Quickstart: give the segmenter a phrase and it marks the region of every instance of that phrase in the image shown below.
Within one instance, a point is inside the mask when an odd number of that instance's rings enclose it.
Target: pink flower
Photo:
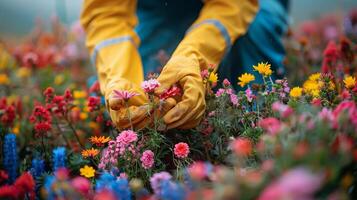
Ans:
[[[271,117],[270,118],[266,118],[261,120],[258,122],[258,126],[259,126],[264,129],[267,133],[271,135],[275,135],[281,131],[281,123],[278,119]]]
[[[215,95],[217,96],[215,97],[219,97],[223,95],[224,93],[225,95],[225,89],[219,88],[221,89],[218,89]]]
[[[116,141],[117,143],[121,143],[120,144],[125,146],[131,144],[133,142],[137,141],[138,138],[136,133],[134,131],[130,130],[126,130],[124,131],[123,131],[117,136]]]
[[[230,93],[230,99],[231,103],[235,106],[236,106],[240,105],[238,103],[238,99],[237,95],[236,95],[232,93],[231,95]]]
[[[279,102],[274,102],[272,105],[272,110],[276,112],[279,112],[280,116],[284,118],[288,117],[293,113],[293,109],[287,105],[283,104]]]
[[[224,79],[223,82],[224,87],[227,87],[231,85],[231,84],[228,79]]]
[[[114,93],[113,98],[115,98],[121,100],[127,101],[131,98],[135,96],[136,96],[140,95],[138,94],[137,93],[124,90],[114,90],[113,93]]]
[[[174,151],[175,156],[179,158],[186,158],[188,155],[190,151],[189,148],[188,144],[183,142],[179,142],[181,143],[175,144]]]
[[[239,156],[247,156],[251,154],[253,149],[252,144],[252,142],[247,138],[237,138],[239,139],[235,139],[231,144],[231,147],[234,153]]]
[[[252,102],[252,101],[255,97],[255,96],[252,92],[250,88],[249,88],[245,91],[245,95],[248,101],[248,102]]]
[[[335,119],[333,114],[332,111],[324,107],[318,114],[319,119],[323,121],[329,122],[333,122],[334,120]]]
[[[149,79],[149,80],[142,82],[141,86],[144,91],[144,92],[148,93],[152,93],[154,92],[156,88],[160,87],[160,83],[155,79]]]
[[[160,173],[155,173],[150,179],[150,183],[153,190],[154,190],[155,194],[160,194],[161,189],[160,188],[161,182],[167,180],[169,180],[173,177],[167,172],[158,172]]]
[[[91,189],[91,184],[89,180],[83,177],[77,177],[75,178],[71,181],[71,183],[72,187],[76,189],[75,190],[80,192],[83,195],[88,195]]]
[[[207,69],[206,69],[202,71],[201,72],[201,76],[203,79],[207,79],[209,75],[209,73]]]
[[[201,180],[208,176],[210,172],[211,172],[213,167],[209,163],[205,163],[201,161],[196,161],[198,162],[195,162],[190,166],[187,168],[187,171],[191,178],[195,180]]]
[[[310,170],[303,168],[296,168],[287,172],[281,177],[265,188],[260,196],[258,200],[284,199],[290,199],[295,200],[302,199],[307,200],[314,199],[314,193],[319,189],[321,185],[322,179],[321,175],[312,173]]]
[[[145,151],[144,151],[140,159],[140,160],[142,163],[142,167],[146,169],[148,169],[152,168],[152,167],[154,163],[154,154],[151,150],[147,150]]]

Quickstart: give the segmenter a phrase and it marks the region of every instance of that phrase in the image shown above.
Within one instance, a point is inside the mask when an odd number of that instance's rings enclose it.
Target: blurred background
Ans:
[[[50,19],[57,15],[60,21],[66,25],[70,25],[79,18],[82,0],[0,0],[0,36],[7,39],[26,35],[28,33],[35,27],[36,19],[42,19],[44,28],[50,28]],[[336,13],[341,12],[339,13],[347,12],[352,8],[357,6],[357,0],[292,0],[291,5],[291,24],[293,25],[305,20],[316,18],[325,13],[333,11]]]

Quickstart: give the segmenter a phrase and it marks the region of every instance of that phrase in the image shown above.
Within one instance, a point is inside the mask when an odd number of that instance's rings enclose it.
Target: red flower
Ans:
[[[322,69],[322,73],[328,73],[331,69],[331,67],[335,64],[337,60],[340,56],[340,53],[337,47],[335,42],[331,41],[330,41],[327,46],[325,50],[324,51],[323,56],[324,54]]]
[[[30,198],[34,199],[35,192],[35,182],[33,178],[30,173],[26,172],[25,172],[17,179],[13,185],[19,189],[21,197],[22,196],[23,198],[27,192],[28,193],[30,197]]]
[[[41,134],[48,132],[46,131],[50,131],[52,127],[51,124],[50,124],[47,122],[38,122],[39,123],[36,123],[34,128],[36,129],[34,130],[38,133],[43,133]]]
[[[67,103],[71,102],[73,99],[72,93],[71,93],[70,89],[66,89],[64,93],[64,99],[65,99]]]
[[[88,100],[88,106],[91,112],[97,109],[98,109],[99,106],[101,101],[100,97],[92,96],[90,96]]]
[[[181,143],[175,144],[174,149],[174,153],[176,157],[181,158],[186,158],[188,155],[190,151],[189,148],[188,144],[183,142],[179,142]]]
[[[8,179],[8,175],[5,171],[1,170],[0,171],[0,183]]]
[[[11,106],[7,106],[4,110],[4,113],[2,115],[0,119],[1,123],[5,126],[10,127],[13,125],[16,115],[14,106],[10,105]]]
[[[180,96],[181,94],[181,89],[179,88],[180,87],[174,86],[170,88],[160,95],[160,99],[164,100],[171,97]]]
[[[234,153],[239,156],[247,156],[251,154],[252,152],[252,142],[247,138],[239,138],[237,139],[236,139],[232,142],[231,147]]]
[[[47,87],[43,93],[44,97],[45,95],[46,101],[47,102],[48,102],[53,98],[54,94],[54,89],[52,87],[48,87],[48,89]]]
[[[33,178],[30,173],[26,172],[25,172],[17,179],[13,185],[7,185],[0,187],[0,198],[19,199],[25,199],[25,195],[27,194],[29,198],[29,199],[34,200],[35,198],[35,182]]]

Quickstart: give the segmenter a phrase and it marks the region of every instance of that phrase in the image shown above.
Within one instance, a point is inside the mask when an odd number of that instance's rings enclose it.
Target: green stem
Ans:
[[[72,131],[77,141],[81,148],[82,149],[84,149],[84,145],[82,144],[78,135],[77,134],[75,129],[70,121],[66,118],[65,118],[68,124],[68,125]]]
[[[131,117],[131,113],[129,107],[128,101],[125,101],[125,104],[128,116],[131,128],[132,131],[133,129],[134,131]]]

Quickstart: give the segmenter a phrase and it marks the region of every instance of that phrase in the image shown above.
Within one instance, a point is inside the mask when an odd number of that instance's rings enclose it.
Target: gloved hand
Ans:
[[[157,92],[159,94],[176,83],[182,87],[183,91],[182,100],[164,115],[164,121],[169,128],[181,128],[183,129],[192,128],[198,125],[205,111],[205,91],[203,82],[200,74],[201,70],[207,69],[209,65],[218,66],[225,53],[239,36],[245,33],[250,23],[253,19],[258,9],[258,5],[257,0],[206,0],[198,18],[187,32],[186,36],[181,42],[164,68],[158,79],[162,86]]]
[[[105,97],[108,110],[113,121],[116,127],[120,129],[130,128],[131,124],[135,127],[141,127],[147,123],[151,122],[152,115],[148,106],[148,99],[140,87],[141,82],[144,80],[142,64],[137,48],[139,46],[140,40],[133,29],[137,23],[136,10],[137,0],[121,0],[118,4],[118,0],[85,0],[83,6],[81,17],[81,23],[87,34],[86,44],[91,54],[91,59],[97,70],[101,91]],[[129,99],[128,105],[124,105],[124,101],[114,98],[114,90],[128,91],[137,93],[138,95]],[[168,103],[163,105],[158,115],[167,108],[171,107],[173,101],[168,101]]]
[[[200,69],[199,64],[196,60],[186,57],[177,56],[170,59],[166,65],[157,80],[161,83],[161,87],[155,92],[159,95],[176,83],[182,87],[183,91],[183,95],[181,101],[174,107],[165,114],[163,118],[166,124],[168,129],[175,128],[177,127],[183,129],[193,128],[200,122],[201,118],[204,113],[205,109],[205,91],[202,78],[200,73]]]

